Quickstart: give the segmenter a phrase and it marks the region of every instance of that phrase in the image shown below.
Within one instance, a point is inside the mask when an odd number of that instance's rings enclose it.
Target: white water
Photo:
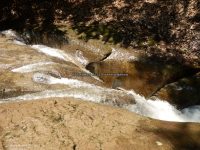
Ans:
[[[98,87],[98,86],[91,84],[81,81],[73,79],[63,78],[56,78],[49,75],[48,75],[41,73],[35,73],[33,76],[33,81],[40,83],[49,84],[62,84],[69,85],[71,87],[86,87],[91,88]]]
[[[80,58],[78,60],[71,55],[66,54],[65,52],[59,49],[52,48],[44,45],[32,45],[31,47],[47,55],[55,57],[61,59],[65,61],[68,61],[73,63],[79,67],[82,71],[88,74],[90,74],[90,72],[84,68],[85,66],[84,67],[82,63],[84,62],[85,64],[86,59],[81,61],[80,62],[81,57],[80,56],[76,56]],[[99,81],[101,81],[98,77],[94,76],[90,76]]]
[[[38,50],[38,52],[40,52],[50,56],[58,58],[62,60],[71,62],[75,64],[80,67],[86,66],[89,62],[88,61],[83,55],[81,51],[77,50],[75,54],[75,57],[71,56],[73,55],[68,54],[62,50],[53,48],[43,45],[32,45],[31,47],[34,49]]]
[[[65,78],[57,78],[39,73],[33,75],[33,80],[38,83],[47,84],[63,84],[67,86],[65,90],[49,90],[41,92],[29,94],[12,98],[6,99],[1,100],[1,102],[10,101],[33,100],[44,98],[59,97],[68,97],[79,98],[83,100],[86,100],[100,103],[106,101],[108,98],[114,101],[118,98],[119,95],[131,95],[133,99],[135,99],[136,104],[132,105],[125,106],[123,107],[135,113],[156,119],[169,121],[184,122],[200,122],[200,106],[195,106],[181,110],[177,110],[175,106],[172,105],[165,101],[158,99],[156,100],[146,99],[142,96],[132,91],[121,90],[121,91],[101,87],[81,81]],[[37,49],[38,51],[50,56],[57,57],[57,58],[77,64],[77,61],[71,56],[67,54],[63,51],[58,49],[50,48],[46,46],[42,45],[32,45],[32,48]],[[44,65],[48,65],[48,62],[41,63],[31,64],[18,68],[11,70],[14,72],[19,72],[23,73],[33,71],[39,66]],[[114,48],[113,53],[106,59],[117,59],[122,58],[121,55],[122,53],[118,53]],[[19,40],[16,33],[9,30],[0,33],[14,37]],[[85,61],[79,51],[77,55],[78,61],[82,64],[86,64],[86,59]],[[130,57],[130,55],[124,52],[123,55],[123,59],[135,59],[134,57]],[[15,44],[23,44],[23,42],[15,40]]]
[[[13,42],[18,45],[27,45],[25,44],[24,43],[24,42],[16,40],[13,41]]]
[[[12,37],[17,38],[19,37],[15,31],[11,29],[10,30],[6,30],[1,32],[0,33],[8,37]]]
[[[5,99],[0,101],[1,102],[20,101],[24,101],[35,100],[47,98],[58,97],[63,98],[61,97],[65,97],[78,98],[83,100],[90,101],[100,103],[104,98],[96,93],[92,95],[92,93],[90,94],[86,92],[80,92],[76,89],[77,90],[71,90],[71,92],[68,88],[68,90],[49,90],[36,93],[28,94],[12,98]]]
[[[42,66],[56,64],[53,62],[37,62],[39,63],[29,64],[18,68],[12,69],[13,72],[24,73],[26,73],[36,71],[39,69],[37,68]]]
[[[176,107],[171,105],[166,101],[165,101],[158,99],[156,100],[146,99],[140,95],[135,93],[134,91],[130,91],[122,90],[123,91],[128,95],[132,95],[136,102],[136,104],[124,107],[133,112],[146,116],[156,119],[169,121],[186,122],[200,122],[200,106],[190,107],[192,108],[187,108],[181,111],[176,109]],[[70,86],[71,87],[80,87],[78,88],[88,87],[88,90],[93,89],[102,89],[102,91],[112,92],[115,90],[108,89],[104,89],[104,91],[102,87],[95,86],[95,85],[72,79],[62,78],[60,79],[42,74],[39,73],[35,74],[34,79],[37,82],[42,82],[48,84],[65,84]],[[85,95],[81,95],[84,97],[79,96],[78,98],[85,98]],[[92,101],[95,101],[95,98],[99,95],[97,94]],[[99,99],[97,98],[96,102],[99,102]],[[89,95],[88,94],[87,98],[91,96]]]
[[[142,96],[138,94],[133,91],[127,91],[131,94],[132,94],[135,99],[136,103],[137,104],[127,106],[125,107],[129,110],[145,116],[150,117],[156,119],[168,121],[185,122],[200,122],[200,106],[196,106],[188,108],[181,110],[177,110],[176,107],[170,104],[166,101],[160,100],[161,99],[154,100],[150,99],[146,99]]]
[[[6,99],[3,101],[14,101],[31,100],[35,100],[44,98],[59,97],[67,97],[78,98],[86,101],[90,101],[98,103],[104,102],[108,99],[112,100],[114,103],[116,99],[117,100],[119,95],[131,95],[133,99],[135,99],[136,104],[125,106],[123,107],[133,112],[152,118],[160,120],[179,122],[200,122],[200,106],[195,106],[181,110],[177,110],[175,106],[173,106],[166,101],[163,101],[159,99],[155,100],[148,99],[148,100],[133,91],[129,91],[123,90],[120,91],[101,87],[81,81],[73,79],[63,78],[59,79],[51,76],[40,73],[35,73],[32,79],[36,82],[46,84],[64,84],[69,87],[64,90],[50,90],[37,93],[29,94],[12,98]]]
[[[105,95],[103,96],[104,98],[106,94],[107,95],[112,96],[111,99],[116,97],[115,96],[115,95],[119,96],[119,95],[123,96],[124,95],[131,95],[126,93],[128,92],[121,90],[121,91],[114,89],[113,89],[102,87],[92,84],[82,81],[74,79],[64,78],[56,78],[52,76],[41,73],[35,73],[33,76],[33,81],[38,83],[49,84],[61,84],[66,85],[71,88],[74,88],[79,89],[85,92],[90,93],[92,92],[95,93],[96,96],[101,95]],[[115,99],[112,100],[115,101]],[[93,98],[95,99],[96,97]],[[96,100],[92,100],[94,101]]]
[[[46,55],[58,58],[62,60],[71,62],[78,66],[82,71],[88,74],[90,74],[90,72],[89,71],[85,69],[85,67],[88,63],[88,61],[87,59],[83,57],[82,53],[78,51],[76,55],[74,56],[71,55],[66,53],[62,50],[53,48],[43,45],[30,45],[30,47],[38,51],[39,52],[46,54]],[[13,42],[14,43],[20,45],[26,45],[24,41],[19,36],[15,31],[11,30],[1,31],[0,33],[8,37],[12,37],[14,39]],[[12,70],[14,72],[18,72],[25,73],[38,70],[37,69],[36,66],[46,65],[44,64],[31,64],[23,66],[21,68],[17,68]],[[96,76],[90,76],[93,78],[101,82],[103,82]],[[26,67],[29,70],[25,71]]]
[[[65,61],[69,61],[74,63],[74,62],[73,58],[68,55],[64,52],[58,49],[47,47],[49,46],[41,45],[32,45],[31,47],[34,49],[38,50],[38,51],[47,55],[55,57],[61,59]]]
[[[10,30],[6,30],[1,32],[0,33],[1,34],[5,35],[7,37],[11,37],[13,39],[13,43],[20,45],[26,45],[24,41],[18,34],[18,33],[11,29]]]
[[[62,78],[56,78],[45,74],[39,73],[35,73],[33,76],[33,81],[37,83],[48,84],[62,84],[66,85],[66,88],[61,90],[48,90],[36,93],[28,94],[16,97],[1,100],[0,102],[20,101],[35,100],[44,98],[61,97],[68,97],[77,98],[82,100],[95,102],[98,103],[103,103],[108,102],[106,103],[116,104],[116,100],[120,101],[119,97],[127,96],[127,93],[124,91],[120,91],[113,89],[105,88],[92,84],[74,79]],[[109,102],[106,101],[109,99]]]
[[[82,51],[78,50],[77,50],[75,54],[76,59],[84,66],[86,66],[89,62],[83,55]]]

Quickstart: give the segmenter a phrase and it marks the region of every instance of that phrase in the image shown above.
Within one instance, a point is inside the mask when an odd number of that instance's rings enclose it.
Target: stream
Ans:
[[[1,98],[0,101],[2,103],[35,100],[54,97],[72,97],[81,100],[111,105],[115,107],[119,107],[141,115],[155,119],[176,122],[196,122],[200,123],[200,105],[196,105],[181,109],[177,109],[177,107],[164,100],[157,98],[154,99],[150,98],[146,98],[142,95],[138,93],[133,89],[125,89],[123,86],[121,87],[114,88],[104,85],[104,81],[98,76],[96,76],[85,67],[91,62],[89,58],[85,57],[83,52],[76,49],[75,53],[70,53],[66,50],[59,49],[40,44],[27,45],[16,33],[15,31],[8,30],[0,32],[7,37],[12,37],[11,43],[32,50],[30,51],[34,54],[42,55],[36,61],[30,52],[31,61],[24,59],[30,59],[23,56],[17,65],[9,63],[0,64],[0,70],[5,70],[11,76],[20,76],[21,82],[20,80],[16,81],[14,79],[13,83],[20,87],[27,86],[27,88],[34,92],[25,93],[14,96],[9,96]],[[130,59],[129,61],[138,59],[134,56],[125,53],[121,54],[116,52],[117,50],[113,48],[114,53],[107,57],[106,60],[119,59],[125,58]],[[83,73],[87,76],[76,76],[72,73]],[[10,54],[9,57],[15,61],[14,55]],[[12,89],[12,81],[8,88]],[[64,65],[68,64],[68,66]],[[59,68],[63,67],[63,69]]]

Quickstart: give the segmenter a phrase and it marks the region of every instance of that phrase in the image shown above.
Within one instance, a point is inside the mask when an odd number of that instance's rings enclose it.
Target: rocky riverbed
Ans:
[[[41,38],[40,35],[31,33],[18,33],[12,30],[8,30],[1,32],[0,43],[0,103],[1,101],[0,110],[1,115],[0,130],[1,145],[2,149],[110,149],[168,149],[200,149],[199,138],[200,128],[199,124],[200,120],[199,93],[199,77],[198,69],[191,68],[178,63],[166,63],[161,61],[149,59],[142,53],[137,52],[133,49],[126,49],[110,44],[103,44],[103,42],[96,40],[91,40],[87,42],[78,39],[72,35],[64,42],[58,43],[58,37],[54,36],[55,40],[51,38]],[[159,121],[159,120],[172,121],[172,122]],[[38,40],[35,35],[39,36]]]

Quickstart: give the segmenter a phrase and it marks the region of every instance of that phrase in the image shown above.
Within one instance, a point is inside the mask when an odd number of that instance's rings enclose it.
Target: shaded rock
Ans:
[[[169,82],[173,81],[185,75],[187,71],[185,70],[190,70],[189,68],[182,66],[179,64],[165,63],[161,61],[153,60],[149,60],[140,56],[133,56],[135,55],[130,53],[129,57],[136,57],[129,60],[128,58],[121,56],[120,55],[114,58],[110,59],[109,57],[103,61],[91,63],[85,67],[93,73],[99,75],[100,79],[102,79],[107,86],[110,87],[114,88],[121,87],[127,89],[132,89],[136,91],[138,93],[143,95],[147,97],[151,96],[153,94],[163,86]],[[115,56],[112,53],[110,57]],[[118,51],[119,51],[120,54],[120,48]],[[192,70],[191,73],[193,72]]]
[[[199,105],[200,103],[200,75],[199,73],[191,77],[181,79],[176,82],[169,84],[164,87],[155,94],[155,96],[161,99],[166,100],[173,104],[177,105],[178,108],[183,108],[195,105]]]
[[[105,44],[101,41],[94,40],[86,41],[88,42],[78,39],[77,35],[70,28],[67,24],[60,25],[60,26],[58,31],[51,31],[49,28],[49,32],[46,32],[29,30],[21,32],[22,35],[21,36],[27,44],[43,44],[52,47],[61,49],[69,54],[74,55],[78,52],[81,52],[84,58],[87,58],[88,61],[91,62],[100,60],[104,58],[106,54],[110,52],[111,50],[110,46],[109,46]],[[65,33],[66,27],[69,31],[69,35]]]

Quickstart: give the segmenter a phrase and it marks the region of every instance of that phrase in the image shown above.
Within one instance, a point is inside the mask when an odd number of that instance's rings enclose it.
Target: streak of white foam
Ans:
[[[15,43],[13,44],[22,45],[26,45],[24,42],[16,40],[12,41]]]
[[[38,51],[50,56],[56,57],[63,60],[71,62],[78,66],[82,71],[86,73],[91,73],[87,70],[86,70],[82,64],[72,56],[65,53],[64,51],[57,49],[42,45],[32,45],[31,47],[37,50],[38,50]],[[95,79],[102,82],[98,77],[94,76],[91,76]]]
[[[0,68],[3,69],[7,69],[12,66],[8,64],[0,64]]]
[[[76,65],[84,72],[90,74],[90,72],[84,68],[88,63],[88,61],[87,59],[83,57],[82,53],[78,52],[75,57],[72,56],[59,49],[52,48],[44,45],[31,45],[32,48],[37,50],[37,51],[45,54],[50,56],[58,58],[62,60],[71,62]],[[14,38],[13,43],[20,45],[26,45],[25,43],[19,36],[16,31],[9,29],[11,30],[7,30],[0,32],[0,33],[6,35],[6,36],[10,36]],[[90,76],[93,78],[101,82],[104,82],[97,77],[97,76]]]
[[[26,45],[23,40],[17,33],[17,32],[11,29],[7,30],[0,32],[2,34],[6,36],[6,37],[10,37],[13,38],[13,42],[16,44],[21,45]]]
[[[76,59],[84,66],[86,66],[89,62],[83,55],[82,51],[77,50],[75,54]]]
[[[116,101],[120,101],[119,96],[124,97],[122,96],[126,96],[126,93],[123,91],[117,91],[119,90],[105,88],[81,81],[73,79],[63,78],[57,78],[47,75],[40,73],[35,73],[33,77],[33,80],[38,83],[49,84],[62,84],[67,85],[65,89],[61,90],[49,90],[36,93],[28,94],[16,97],[0,100],[0,102],[1,102],[22,101],[35,100],[39,99],[57,97],[68,97],[77,98],[82,100],[95,102],[98,103],[105,103],[103,102],[110,103],[115,103]]]
[[[32,45],[31,47],[47,55],[55,57],[61,59],[65,61],[67,61],[71,62],[75,64],[81,68],[83,69],[83,66],[81,65],[85,65],[89,63],[88,62],[83,56],[82,52],[80,51],[76,51],[75,56],[74,58],[72,55],[66,53],[62,50],[53,48],[43,45]]]
[[[60,98],[64,97],[68,97],[81,99],[86,101],[90,101],[99,103],[104,99],[101,94],[94,93],[82,92],[77,90],[71,90],[71,92],[68,88],[68,90],[49,90],[36,93],[28,94],[12,98],[5,99],[0,101],[0,103],[16,101],[23,101],[36,100],[40,99],[56,97]]]
[[[58,49],[47,47],[49,46],[39,45],[32,45],[31,47],[39,51],[40,52],[50,56],[51,56],[67,61],[73,61],[71,57],[68,56],[70,55],[68,55],[62,51]]]
[[[10,29],[8,30],[3,31],[0,33],[6,36],[15,37],[15,38],[18,37],[16,32],[14,30]]]
[[[165,101],[158,99],[156,100],[146,99],[142,96],[138,94],[137,94],[133,91],[129,91],[128,93],[132,94],[135,99],[136,103],[137,104],[126,106],[127,109],[133,112],[149,117],[160,120],[170,121],[181,122],[200,122],[200,106],[190,107],[192,108],[187,108],[183,110],[177,110],[176,107],[170,104],[166,101]]]
[[[119,90],[105,88],[81,81],[73,79],[63,78],[57,78],[47,75],[40,73],[35,73],[33,77],[33,80],[38,83],[49,84],[62,84],[67,85],[65,89],[61,90],[49,90],[36,93],[28,94],[16,97],[0,100],[0,102],[4,102],[19,101],[24,101],[42,99],[46,98],[59,97],[66,97],[77,98],[82,100],[95,102],[98,103],[104,103],[104,102],[108,103],[107,99],[108,101],[109,99],[109,103],[114,103],[118,100],[119,102],[119,96],[124,97],[122,96],[127,94],[123,91],[117,91]]]
[[[136,113],[149,117],[156,119],[168,121],[185,122],[200,122],[200,106],[195,106],[183,109],[184,110],[177,110],[175,106],[172,105],[165,101],[159,99],[155,100],[150,99],[146,99],[142,96],[138,94],[133,91],[128,91],[122,90],[124,92],[111,89],[101,87],[81,81],[75,80],[74,79],[60,78],[60,79],[46,75],[37,73],[39,74],[34,74],[33,79],[36,82],[48,84],[64,84],[69,86],[70,88],[63,90],[52,90],[44,91],[36,93],[28,94],[21,96],[1,100],[0,103],[7,101],[35,100],[38,99],[56,97],[68,97],[79,98],[83,100],[86,100],[100,103],[101,102],[106,101],[107,98],[114,100],[117,98],[117,95],[124,95],[131,94],[137,103],[133,105],[124,106],[129,110]],[[80,67],[79,63],[71,56],[58,49],[51,48],[43,45],[32,45],[32,48],[36,49],[40,52],[44,53],[51,56],[59,58],[66,61],[70,61],[75,64],[76,64]],[[113,48],[112,53],[107,59],[124,59],[128,60],[137,59],[133,55],[129,53],[124,51],[120,51]],[[11,30],[7,30],[0,33],[15,38],[14,43],[21,45],[25,45],[15,31]],[[29,64],[31,65],[24,66],[20,68],[13,69],[12,71],[17,72],[24,72],[32,70],[36,67],[40,66],[42,64]],[[82,60],[81,55],[78,55],[78,61],[81,63]],[[88,71],[83,69],[86,73]]]
[[[69,86],[72,87],[80,88],[81,87],[87,87],[92,89],[93,88],[97,88],[103,90],[105,89],[99,86],[93,85],[95,84],[86,83],[86,82],[74,79],[64,78],[57,78],[41,73],[35,73],[33,76],[33,81],[38,83],[51,84],[64,84]],[[108,88],[107,90],[109,90]]]
[[[47,65],[56,64],[53,62],[37,62],[39,63],[29,64],[18,68],[12,69],[12,72],[25,73],[32,72],[38,70],[38,66],[39,67]]]
[[[98,103],[106,102],[108,99],[114,102],[118,99],[119,101],[119,96],[125,96],[129,95],[133,99],[135,99],[136,104],[125,106],[124,107],[129,110],[136,113],[152,118],[160,120],[179,122],[200,122],[200,106],[196,106],[187,108],[182,110],[178,110],[167,102],[159,99],[156,100],[146,99],[142,96],[132,91],[121,90],[121,91],[116,90],[97,86],[92,84],[77,80],[73,79],[63,78],[57,78],[47,75],[40,73],[34,73],[33,79],[35,82],[47,84],[63,84],[67,85],[66,89],[62,90],[53,90],[45,91],[37,93],[29,94],[12,98],[1,100],[1,102],[10,101],[33,100],[45,98],[60,97],[70,97]]]

